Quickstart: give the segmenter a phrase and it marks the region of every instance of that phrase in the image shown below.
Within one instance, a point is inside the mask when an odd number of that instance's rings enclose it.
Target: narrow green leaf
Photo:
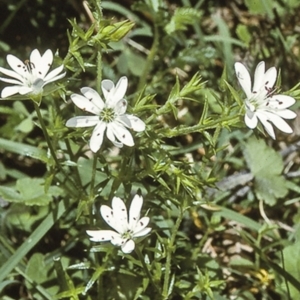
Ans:
[[[70,279],[67,274],[64,270],[60,257],[57,257],[53,258],[55,270],[57,275],[58,281],[62,290],[65,291],[69,290],[69,288],[72,289],[74,289],[74,285],[69,286],[70,280]],[[71,282],[72,284],[72,281]]]
[[[220,42],[227,43],[239,46],[243,48],[246,48],[247,46],[246,44],[242,42],[237,39],[229,37],[218,35],[213,35],[211,36],[205,36],[204,39],[205,42]]]
[[[66,210],[66,204],[63,200],[60,201],[55,210],[48,214],[44,220],[34,231],[9,259],[1,266],[0,271],[0,282],[2,282],[9,274],[20,262],[28,253],[40,240],[49,230],[54,224],[63,214]]]
[[[15,280],[6,280],[2,282],[0,282],[0,291],[1,291],[5,288],[10,285],[14,285],[15,283],[15,285],[19,284],[19,281]]]
[[[93,274],[91,278],[87,284],[85,288],[85,293],[89,290],[98,279],[101,275],[101,274],[105,272],[105,268],[102,266],[101,266],[97,268]]]
[[[233,87],[226,81],[224,81],[230,92],[234,99],[238,104],[241,108],[243,105],[243,100],[242,102],[240,97]]]
[[[294,276],[295,280],[298,280],[297,287],[291,281],[289,284],[289,288],[290,294],[292,299],[297,299],[299,295],[300,287],[300,259],[299,254],[300,248],[300,244],[299,242],[294,244],[287,247],[283,250],[284,266],[285,271]],[[285,284],[283,282],[282,287],[282,288],[286,288]],[[284,277],[285,274],[279,273]]]
[[[41,161],[49,165],[53,165],[53,159],[49,157],[48,158],[46,151],[42,149],[22,143],[12,141],[0,138],[0,148],[1,148],[10,152],[11,152],[25,156],[28,156]]]
[[[262,225],[245,216],[241,214],[230,209],[224,207],[220,207],[220,211],[219,211],[214,214],[219,215],[227,219],[235,221],[241,224],[245,225],[246,228],[254,230],[258,232]]]

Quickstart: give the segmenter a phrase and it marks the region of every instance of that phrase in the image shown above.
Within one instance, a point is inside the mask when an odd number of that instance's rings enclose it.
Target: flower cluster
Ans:
[[[291,106],[295,103],[295,99],[289,96],[281,94],[276,94],[276,89],[273,88],[276,81],[277,73],[275,66],[265,71],[265,63],[261,62],[257,65],[254,76],[254,83],[251,90],[251,78],[249,72],[243,64],[237,62],[235,65],[235,69],[238,80],[246,95],[245,104],[246,111],[245,118],[245,122],[248,127],[252,129],[258,125],[258,120],[260,121],[269,135],[275,140],[275,133],[272,124],[285,133],[293,133],[292,128],[282,119],[292,119],[296,117],[295,113],[287,108]]]
[[[107,138],[116,146],[121,148],[124,144],[128,146],[133,146],[134,142],[131,134],[127,128],[132,129],[137,132],[145,131],[145,123],[137,117],[132,115],[126,114],[127,102],[124,98],[128,83],[127,77],[123,76],[118,82],[116,86],[114,84],[111,80],[103,80],[101,87],[106,101],[104,102],[98,93],[91,88],[87,87],[82,88],[81,91],[84,96],[77,94],[72,94],[71,99],[75,105],[84,111],[94,114],[96,116],[79,116],[71,118],[67,121],[66,126],[71,127],[86,127],[95,126],[90,141],[90,147],[93,152],[97,152],[100,148],[102,144],[105,130]]]
[[[137,132],[141,132],[145,130],[145,124],[142,120],[135,116],[130,114],[126,114],[127,106],[127,102],[124,98],[128,83],[126,76],[120,78],[116,86],[111,80],[103,80],[101,86],[105,101],[103,101],[100,95],[93,89],[89,87],[80,88],[83,95],[77,94],[72,94],[71,99],[75,105],[84,111],[94,114],[94,116],[79,116],[69,119],[66,123],[66,127],[95,127],[91,136],[90,143],[90,148],[93,152],[97,152],[102,146],[105,131],[108,139],[117,147],[130,146],[134,146],[134,141],[129,129]],[[34,100],[37,96],[41,98],[44,86],[65,76],[62,65],[53,70],[48,74],[50,68],[53,61],[53,56],[52,51],[48,49],[42,56],[36,48],[30,55],[30,59],[24,62],[12,55],[7,55],[7,61],[12,70],[10,70],[0,67],[0,72],[11,78],[6,78],[0,77],[0,80],[12,84],[12,86],[5,87],[1,93],[1,98],[7,98],[16,94],[25,95]],[[123,201],[118,197],[114,197],[112,201],[112,209],[105,205],[101,205],[101,214],[106,222],[117,231],[107,230],[88,230],[87,232],[91,237],[91,241],[111,241],[112,245],[120,246],[124,253],[131,253],[135,247],[134,239],[148,234],[152,228],[146,227],[150,221],[148,217],[139,218],[143,202],[143,198],[137,194],[133,199],[129,212],[129,222],[128,220],[126,207]]]
[[[134,239],[147,235],[152,229],[147,226],[149,222],[149,217],[144,217],[140,218],[140,214],[143,203],[143,196],[135,195],[132,201],[129,211],[129,220],[127,214],[127,209],[124,202],[119,198],[115,196],[112,200],[112,208],[106,205],[102,205],[100,209],[101,214],[103,218],[109,226],[115,230],[87,230],[87,234],[90,235],[90,241],[100,242],[109,241],[116,246],[121,246],[122,251],[125,253],[129,253],[133,251],[135,247]]]
[[[71,100],[76,106],[85,112],[91,113],[93,115],[74,116],[66,122],[66,127],[94,127],[89,144],[91,151],[98,152],[102,146],[105,135],[116,147],[134,146],[134,140],[130,130],[141,132],[145,130],[146,125],[139,117],[126,113],[127,103],[125,96],[128,84],[127,77],[122,76],[116,85],[110,80],[102,80],[101,87],[104,99],[93,89],[89,87],[84,87],[80,90],[82,94],[71,94]],[[251,77],[245,66],[241,63],[237,62],[235,66],[236,75],[240,84],[246,95],[244,102],[245,108],[245,124],[252,129],[256,128],[260,122],[271,137],[275,140],[275,134],[273,126],[286,133],[292,133],[292,129],[284,119],[292,119],[296,117],[295,113],[287,108],[295,104],[295,99],[290,96],[278,93],[274,87],[277,77],[277,72],[275,66],[265,71],[265,63],[261,62],[257,65],[254,76],[254,82],[252,87]],[[12,55],[7,55],[7,61],[12,70],[0,67],[0,72],[10,78],[0,77],[0,80],[12,84],[2,90],[1,97],[6,98],[17,94],[26,95],[33,100],[37,97],[42,97],[44,86],[62,78],[67,74],[63,71],[64,65],[60,66],[48,73],[53,61],[53,53],[48,49],[42,56],[36,48],[30,55],[30,59],[24,62]],[[152,229],[147,226],[150,220],[148,216],[140,218],[143,201],[142,196],[135,195],[132,201],[128,216],[125,204],[122,199],[115,196],[112,200],[112,208],[106,205],[101,205],[100,212],[104,220],[114,230],[86,230],[91,241],[100,242],[109,241],[116,246],[120,246],[123,253],[131,253],[135,247],[135,242],[137,238],[147,235]]]
[[[145,123],[140,119],[134,115],[126,114],[127,102],[124,98],[128,83],[127,77],[123,76],[116,85],[110,80],[103,80],[101,86],[105,102],[95,90],[89,87],[85,87],[81,89],[83,96],[78,94],[72,94],[71,99],[75,105],[84,111],[94,114],[96,116],[80,116],[69,119],[66,124],[67,127],[95,127],[92,134],[90,142],[90,147],[93,152],[97,152],[101,148],[105,132],[108,139],[117,147],[128,146],[133,146],[134,142],[131,134],[128,128],[138,132],[145,131]],[[270,68],[265,73],[265,63],[261,62],[257,65],[254,76],[254,84],[251,88],[251,78],[249,73],[245,66],[238,61],[235,65],[235,69],[238,80],[246,95],[245,104],[245,122],[248,127],[252,129],[256,128],[259,120],[271,138],[275,139],[275,134],[273,126],[286,133],[293,133],[292,129],[284,119],[293,119],[297,115],[292,111],[287,109],[295,103],[295,99],[290,96],[281,94],[276,94],[274,87],[277,76],[277,72],[275,67]],[[0,67],[0,72],[10,78],[0,77],[1,81],[13,84],[4,88],[1,93],[1,98],[6,98],[16,94],[32,96],[43,94],[43,87],[48,84],[64,77],[67,72],[63,72],[63,65],[60,66],[48,73],[53,61],[53,53],[49,48],[42,56],[37,48],[31,52],[30,59],[24,62],[13,55],[7,55],[7,61],[12,70],[10,70]]]
[[[4,88],[1,93],[1,97],[4,98],[17,94],[24,95],[37,95],[43,93],[43,87],[47,84],[55,81],[60,79],[64,77],[66,73],[61,73],[63,70],[63,65],[60,66],[53,70],[48,74],[47,74],[52,64],[53,60],[53,52],[49,49],[41,56],[40,52],[36,49],[31,52],[30,59],[24,62],[23,62],[12,54],[7,55],[7,61],[12,70],[10,70],[0,67],[0,72],[7,76],[12,78],[6,78],[0,77],[0,80],[9,83],[14,84]]]

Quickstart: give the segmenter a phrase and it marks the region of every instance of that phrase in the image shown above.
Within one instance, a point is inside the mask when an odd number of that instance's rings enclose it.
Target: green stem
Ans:
[[[225,121],[227,123],[223,125],[228,125],[227,121],[231,121],[231,123],[234,123],[239,120],[240,116],[239,115],[235,115],[233,116],[229,116],[218,119],[208,122],[205,124],[199,124],[192,126],[179,126],[173,129],[163,129],[158,132],[159,133],[163,132],[164,136],[169,138],[181,135],[184,135],[196,132],[201,132],[206,130],[215,128],[221,125],[222,126]]]
[[[96,84],[96,88],[99,94],[101,92],[101,88],[102,74],[102,57],[101,48],[99,47],[97,54],[97,75]]]
[[[102,49],[99,45],[97,48],[97,61],[96,70],[97,74],[96,81],[96,89],[99,93],[101,92],[102,72]],[[94,191],[96,172],[98,158],[96,152],[93,159],[93,164],[92,175],[90,184],[90,203],[94,204],[92,200],[94,200],[95,195]],[[101,0],[93,0],[97,15],[97,24],[96,29],[99,30],[100,24],[103,17],[102,9],[101,4]],[[97,287],[99,300],[103,300],[106,298],[103,292],[104,291],[103,278],[103,274],[101,274],[98,279],[97,283]],[[100,259],[97,253],[95,253],[95,258],[98,264]],[[108,262],[107,258],[111,255],[107,254],[105,259],[104,260],[104,265]],[[91,206],[90,211],[91,223],[93,219],[92,211],[92,207]]]
[[[33,101],[35,109],[36,112],[41,126],[42,130],[48,146],[50,150],[51,155],[53,158],[57,167],[60,169],[62,169],[62,168],[59,162],[52,144],[48,134],[47,127],[46,129],[45,123],[42,116],[40,111],[39,106],[35,101]]]
[[[96,88],[99,94],[101,91],[102,72],[102,50],[101,46],[97,46],[97,67],[96,65],[97,71]],[[95,1],[95,0],[93,1],[95,6],[98,18],[97,19],[98,23],[97,24],[97,30],[99,30],[100,24],[103,17],[102,9],[101,4],[101,0]]]
[[[97,89],[99,93],[101,89],[102,73],[102,49],[99,45],[97,51]],[[103,18],[103,16],[101,4],[101,0],[97,0],[95,1],[94,1],[98,17],[98,31],[100,26],[101,21]]]
[[[100,254],[100,253],[95,252],[95,258],[96,264],[102,268],[103,270],[107,270],[108,268],[108,263],[111,261],[112,257],[112,252],[115,253],[115,250],[110,250],[110,251],[106,253],[105,257],[102,260]],[[106,272],[101,272],[100,276],[98,278],[97,283],[98,281],[97,290],[97,294],[98,300],[103,300],[107,299],[107,295],[105,293],[106,290],[105,289],[106,286],[104,284],[104,273]]]
[[[147,77],[148,76],[150,71],[153,64],[154,59],[156,54],[158,50],[159,44],[159,36],[158,27],[156,21],[154,21],[154,38],[153,43],[146,61],[142,75],[141,75],[137,90],[138,92],[142,90],[144,87],[146,83]],[[135,103],[137,100],[138,99],[135,99]]]
[[[93,159],[93,164],[92,175],[90,185],[89,207],[90,224],[93,225],[94,215],[93,217],[94,190],[95,178],[96,174],[97,158],[97,153],[95,153]],[[104,299],[103,292],[103,274],[101,274],[98,279],[97,282],[97,292],[99,299],[99,300],[103,300]],[[96,263],[100,266],[102,264],[100,263],[101,259],[99,253],[95,252],[94,255]]]
[[[215,131],[213,135],[213,144],[215,148],[216,143],[217,145],[218,139],[222,128],[219,124],[219,126],[217,126]]]
[[[53,101],[53,98],[49,107],[49,111],[51,108],[51,114],[53,119],[58,118],[56,117],[63,119],[64,117],[62,113],[63,107],[60,103],[59,105],[59,101]],[[73,153],[70,143],[69,139],[65,139],[65,143],[70,160],[77,163],[77,158]],[[80,176],[78,171],[78,167],[74,170],[76,170],[75,175],[76,173],[76,179],[75,179],[78,185],[82,188],[82,185]],[[54,135],[55,141],[56,145],[60,139],[60,137],[56,135]]]
[[[169,286],[171,273],[171,268],[172,256],[173,252],[175,249],[174,245],[175,243],[176,236],[183,218],[183,210],[181,207],[180,212],[180,213],[176,221],[174,228],[172,228],[172,233],[169,245],[167,245],[167,252],[166,263],[164,281],[162,296],[162,300],[167,300],[169,295],[168,290],[169,290]]]
[[[101,0],[93,0],[94,5],[96,10],[96,12],[98,16],[98,21],[101,21],[103,17],[102,9],[101,4]]]
[[[95,153],[93,159],[93,163],[92,174],[90,184],[90,192],[88,204],[89,206],[90,223],[92,226],[94,218],[93,211],[93,207],[95,196],[94,190],[95,182],[96,173],[97,161],[97,153]]]
[[[151,275],[147,266],[144,260],[144,258],[139,248],[137,247],[136,246],[135,251],[137,254],[139,258],[139,259],[141,262],[145,271],[145,272],[147,275],[150,281],[155,288],[158,294],[160,295],[161,293],[160,289],[156,284],[153,279],[152,275]]]
[[[46,126],[39,108],[39,105],[34,101],[33,101],[35,109],[36,112],[45,138],[48,146],[50,150],[51,156],[53,157],[55,164],[55,165],[61,172],[70,183],[74,186],[75,190],[79,189],[78,188],[77,184],[73,181],[71,177],[67,175],[65,171],[62,167],[57,157],[53,146],[49,136],[48,133]],[[80,192],[82,192],[82,190],[83,189],[79,188]]]
[[[106,299],[104,296],[103,280],[103,274],[107,268],[105,263],[104,262],[101,258],[100,253],[95,252],[94,254],[96,266],[96,272],[93,276],[97,275],[97,299],[102,300]],[[109,255],[107,252],[106,257]]]
[[[96,174],[97,158],[97,153],[95,153],[93,159],[93,164],[92,175],[90,185],[90,199],[93,199],[94,197],[94,192],[95,178]]]
[[[71,160],[72,161],[77,163],[78,160],[73,153],[70,145],[69,139],[66,139],[65,143],[66,145],[67,150]],[[83,191],[82,183],[80,175],[78,168],[80,166],[76,166],[75,171],[75,177],[76,177],[75,179],[77,183],[81,188]]]
[[[113,182],[109,198],[112,198],[118,189],[122,182],[123,183],[125,187],[125,183],[128,182],[128,168],[130,167],[130,155],[126,155],[127,153],[131,153],[132,154],[133,149],[124,149],[126,152],[126,154],[124,153],[123,159],[121,163],[121,165],[119,169],[118,176],[116,176]],[[124,181],[124,177],[126,179],[127,177],[127,180]]]

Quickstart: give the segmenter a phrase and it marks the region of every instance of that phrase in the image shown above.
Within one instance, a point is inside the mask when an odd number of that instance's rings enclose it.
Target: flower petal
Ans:
[[[297,115],[296,113],[290,110],[286,109],[282,110],[278,110],[277,109],[276,114],[282,118],[287,119],[294,119]]]
[[[129,228],[133,231],[135,227],[140,218],[140,214],[143,203],[143,197],[137,194],[136,194],[133,199],[130,206],[129,213]]]
[[[38,49],[35,49],[31,52],[30,57],[30,62],[34,64],[36,68],[41,62],[42,57]],[[52,59],[53,61],[53,58]],[[51,62],[52,64],[52,61]]]
[[[127,113],[127,116],[129,119],[131,123],[131,127],[134,131],[139,132],[141,132],[145,130],[145,126],[146,126],[144,122],[139,118],[133,115],[128,115]]]
[[[276,81],[277,75],[277,71],[275,67],[270,67],[266,72],[263,79],[262,83],[264,86],[265,90],[270,91],[273,87]]]
[[[131,126],[131,122],[130,119],[129,119],[127,114],[122,114],[124,115],[117,116],[115,120],[115,121],[120,123],[126,127],[129,128],[133,127]]]
[[[120,99],[122,100],[119,100],[116,104],[114,108],[115,113],[119,114],[117,115],[122,115],[126,112],[127,108],[127,101],[124,99]]]
[[[120,234],[117,234],[111,239],[111,243],[116,246],[123,246],[125,243],[126,245],[127,239],[123,238],[122,237]]]
[[[117,228],[115,228],[119,233],[123,233],[127,231],[128,229],[128,224],[127,209],[122,199],[118,197],[113,197],[112,202],[112,207],[114,219],[117,221],[116,224]]]
[[[17,74],[22,75],[20,76],[21,78],[23,77],[27,78],[29,73],[27,68],[23,62],[18,58],[13,55],[9,54],[8,56],[7,54],[7,61],[9,65]],[[19,80],[23,81],[22,79]],[[17,79],[19,79],[18,77]]]
[[[44,80],[46,83],[47,84],[54,81],[58,80],[62,78],[66,75],[66,72],[63,73],[59,75],[58,74],[62,72],[64,67],[63,65],[60,66],[51,71],[44,79]]]
[[[254,82],[253,86],[252,93],[255,94],[259,93],[264,84],[263,80],[265,75],[265,65],[264,61],[261,61],[256,67],[254,75]]]
[[[115,101],[118,101],[122,99],[125,95],[127,88],[128,84],[128,80],[126,76],[124,76],[120,78],[116,86],[114,93],[114,97]]]
[[[257,111],[257,117],[260,121],[262,124],[264,128],[267,132],[274,140],[276,139],[274,130],[272,125],[269,121],[269,117],[268,119],[269,114],[265,114],[267,113],[263,111],[259,111],[258,113]]]
[[[98,92],[93,89],[89,87],[85,87],[81,88],[81,90],[82,93],[92,104],[97,107],[101,110],[105,107],[104,103],[102,99],[98,93]]]
[[[19,85],[22,85],[23,83],[15,79],[12,79],[0,77],[0,81],[2,81],[8,83]]]
[[[123,76],[125,77],[121,77],[117,84],[116,88],[114,84],[111,80],[103,80],[101,85],[103,93],[105,97],[107,106],[111,108],[115,106],[117,102],[121,100],[124,96],[127,89],[128,82],[127,77]]]
[[[287,108],[293,105],[296,101],[295,99],[290,96],[286,95],[275,95],[269,98],[268,99],[272,108],[276,108],[281,109]]]
[[[1,94],[1,98],[6,98],[15,94],[19,93],[20,86],[7,86],[9,87],[6,87],[2,90]]]
[[[133,237],[139,237],[148,234],[151,230],[151,228],[147,228],[145,227],[149,224],[150,218],[148,217],[142,217],[137,223],[134,229],[134,232]]]
[[[24,78],[19,74],[11,70],[10,70],[0,67],[0,72],[7,76],[12,77],[18,80],[19,81],[21,82],[19,83],[24,83]],[[4,81],[3,79],[1,78],[2,81]]]
[[[52,64],[53,60],[53,54],[51,50],[49,49],[41,56],[39,51],[36,49],[34,50],[33,50],[30,56],[30,62],[33,64],[35,73],[34,74],[36,77],[45,78],[45,77],[49,70]],[[54,75],[50,75],[53,77],[54,77]]]
[[[25,95],[29,93],[32,93],[33,91],[33,86],[32,88],[30,87],[24,86],[20,86],[19,89],[19,91],[18,91],[20,95]],[[34,92],[35,94],[39,94],[42,90],[41,88],[38,88],[34,90]]]
[[[119,234],[114,231],[110,230],[87,230],[86,233],[91,236],[90,239],[92,241],[98,242],[109,241],[114,237],[117,237],[115,236]]]
[[[94,129],[91,137],[89,145],[91,150],[95,153],[100,149],[103,142],[104,132],[106,128],[106,123],[100,121]]]
[[[122,253],[130,253],[134,250],[135,246],[135,244],[133,240],[129,240],[121,246],[122,251],[124,252]]]
[[[112,209],[108,206],[103,204],[100,208],[100,212],[102,216],[106,223],[114,229],[121,234],[125,232],[128,228],[127,223],[127,211],[126,207],[124,203],[120,198],[116,197],[114,197],[112,201]]]
[[[117,141],[113,130],[112,129],[111,125],[109,124],[107,124],[107,129],[106,133],[107,137],[116,147],[121,148],[123,147],[123,144],[122,143]]]
[[[268,117],[269,121],[273,123],[277,128],[283,132],[288,133],[292,133],[293,131],[291,127],[289,126],[287,122],[283,120],[280,116],[277,115],[272,113],[268,113]],[[264,113],[266,113],[265,111]]]
[[[99,115],[101,111],[101,108],[99,107],[92,101],[94,99],[89,99],[81,95],[77,94],[72,94],[71,97],[71,99],[75,105],[84,111],[87,111],[94,114]]]
[[[69,127],[77,127],[75,128],[82,127],[86,127],[95,126],[99,121],[99,117],[97,116],[78,116],[70,119],[66,122],[66,126]]]
[[[114,83],[110,80],[106,79],[101,82],[101,86],[103,94],[106,100],[106,104],[109,105],[109,103],[113,101],[113,99],[112,97],[115,87]]]
[[[245,66],[242,63],[238,62],[234,64],[236,75],[241,86],[245,93],[247,97],[248,98],[250,98],[252,96],[251,89],[251,78],[249,73]]]
[[[122,125],[116,122],[111,122],[113,123],[109,123],[108,125],[113,132],[116,137],[121,143],[126,145],[129,146],[133,146],[134,144],[133,138],[130,132]]]
[[[257,118],[256,113],[249,110],[247,110],[244,118],[246,125],[248,128],[253,129],[257,126],[258,122]]]
[[[110,207],[106,205],[102,205],[100,208],[100,211],[101,215],[107,224],[114,229],[120,234],[123,234],[122,226],[120,226],[119,221],[115,216],[114,212],[113,211]]]
[[[150,231],[151,233],[152,228],[148,227],[145,228],[140,230],[134,233],[133,236],[134,238],[141,237],[147,235]]]

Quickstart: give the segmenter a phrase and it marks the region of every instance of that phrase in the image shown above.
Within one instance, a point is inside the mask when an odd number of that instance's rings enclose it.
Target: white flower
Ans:
[[[125,253],[129,253],[133,251],[135,247],[134,238],[141,237],[146,235],[152,230],[147,226],[149,222],[149,217],[144,217],[140,219],[140,212],[143,204],[143,200],[142,196],[135,195],[132,201],[129,212],[129,223],[128,220],[127,213],[127,209],[124,202],[118,197],[114,197],[112,201],[112,209],[106,205],[102,205],[100,209],[101,214],[106,223],[115,230],[86,230],[87,234],[91,236],[89,240],[97,242],[109,241],[116,246],[121,246],[122,251]]]
[[[1,97],[4,98],[17,94],[25,95],[26,94],[36,95],[41,94],[45,85],[51,82],[58,80],[65,76],[66,72],[60,74],[63,70],[63,65],[53,70],[47,75],[53,61],[53,55],[51,50],[49,49],[41,56],[39,51],[36,49],[31,52],[30,60],[23,62],[12,54],[7,55],[7,61],[12,70],[10,70],[0,67],[0,72],[12,78],[13,79],[0,77],[0,80],[9,83],[13,84],[13,86],[5,87],[1,93]]]
[[[107,138],[117,147],[121,148],[124,144],[128,146],[133,146],[134,142],[131,134],[127,127],[137,132],[145,131],[145,123],[137,117],[132,115],[126,114],[127,102],[124,98],[128,83],[127,77],[123,76],[118,82],[116,86],[114,84],[111,80],[103,80],[101,86],[106,101],[104,102],[98,93],[91,88],[87,87],[82,88],[81,91],[84,96],[77,94],[72,94],[71,99],[74,103],[77,106],[84,111],[88,111],[96,116],[79,116],[71,118],[67,121],[66,126],[71,127],[86,127],[95,126],[90,141],[90,147],[93,152],[97,152],[102,145],[105,129]]]
[[[269,135],[275,140],[275,133],[272,124],[276,126],[280,130],[286,133],[293,133],[292,128],[282,119],[292,119],[296,117],[296,113],[288,109],[286,109],[295,103],[295,99],[287,95],[275,94],[274,85],[276,81],[277,73],[275,66],[265,71],[265,63],[262,61],[257,65],[254,76],[254,83],[251,91],[251,78],[249,73],[245,66],[239,62],[235,63],[235,69],[238,80],[246,95],[245,104],[246,109],[245,122],[248,127],[252,129],[256,127],[259,120],[262,124]]]

